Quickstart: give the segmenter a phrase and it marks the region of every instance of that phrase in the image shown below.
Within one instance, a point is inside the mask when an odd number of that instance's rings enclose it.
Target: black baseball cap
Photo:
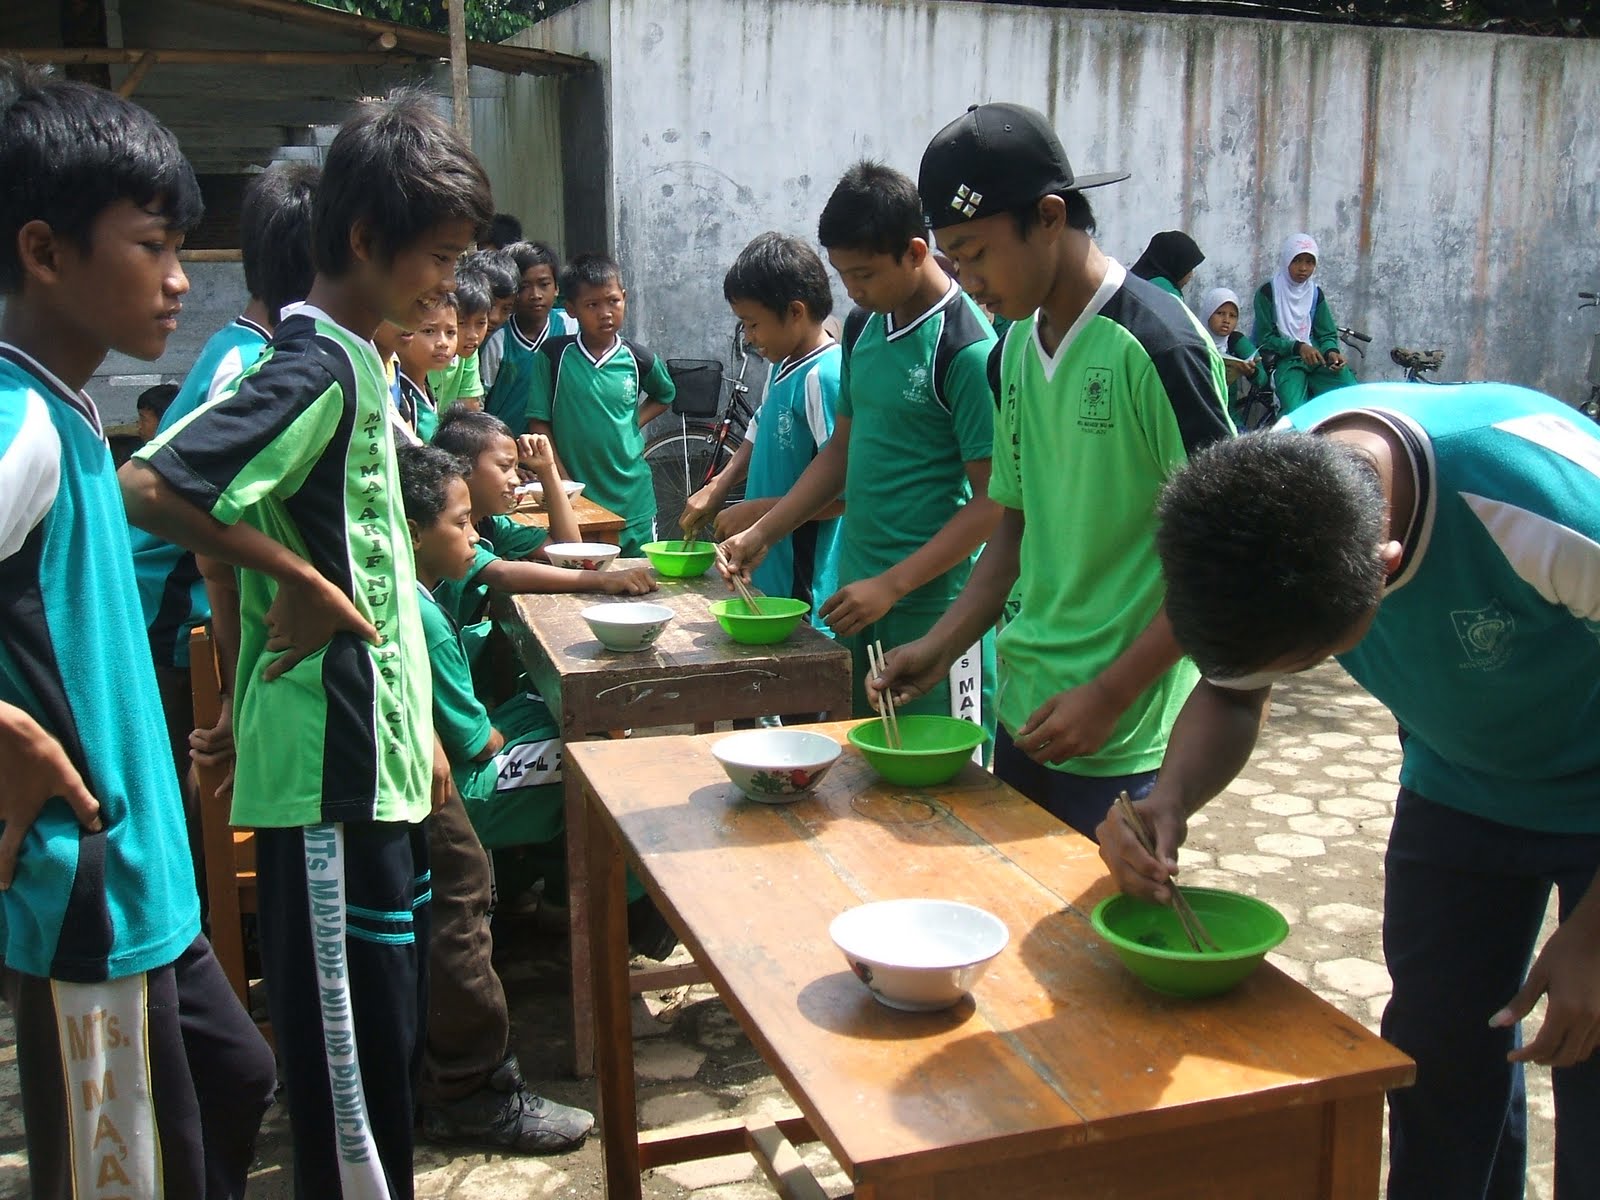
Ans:
[[[1129,172],[1110,172],[1084,176],[1075,176],[1060,141],[1044,116],[1032,108],[1010,103],[976,104],[934,136],[924,153],[919,171],[918,190],[931,230],[1019,208],[1047,195],[1085,190],[1128,179]]]

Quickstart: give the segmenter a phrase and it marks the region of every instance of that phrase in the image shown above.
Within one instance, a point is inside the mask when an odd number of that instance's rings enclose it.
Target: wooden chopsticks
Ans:
[[[732,571],[727,558],[719,543],[716,553],[719,563],[730,568],[729,578],[734,589],[738,595],[746,604],[750,615],[757,616],[763,615],[756,598],[737,572]]]
[[[886,688],[878,693],[877,705],[889,747],[895,749],[903,748],[891,690]],[[880,677],[885,674],[884,657],[881,641],[876,640],[866,646],[869,668],[873,674]]]
[[[1220,947],[1212,938],[1178,886],[1169,882],[1172,895],[1172,906],[1194,950],[1202,953],[1208,948],[1220,951]],[[1144,850],[1154,858],[1157,854],[1153,834],[1140,813],[1135,809],[1127,792],[1123,791],[1119,795],[1116,805],[1123,818],[1132,828]]]

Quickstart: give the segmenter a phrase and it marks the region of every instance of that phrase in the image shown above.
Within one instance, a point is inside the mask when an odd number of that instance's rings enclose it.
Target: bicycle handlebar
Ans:
[[[1579,292],[1577,295],[1579,299],[1591,301],[1595,301],[1600,298],[1595,293],[1589,292]]]
[[[1353,329],[1344,328],[1340,328],[1338,332],[1342,336],[1354,339],[1365,344],[1370,344],[1373,340],[1371,336]]]

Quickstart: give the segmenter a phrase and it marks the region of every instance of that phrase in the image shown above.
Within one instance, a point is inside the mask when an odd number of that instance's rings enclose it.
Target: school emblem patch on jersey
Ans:
[[[1495,600],[1483,608],[1468,610],[1453,610],[1450,615],[1456,633],[1467,656],[1462,666],[1483,669],[1494,669],[1504,665],[1510,656],[1510,643],[1516,627],[1515,619],[1499,600]]]
[[[931,396],[929,372],[927,366],[919,365],[908,370],[906,377],[907,381],[902,397],[905,402],[912,405],[927,405]]]
[[[1110,425],[1111,419],[1112,373],[1109,368],[1096,367],[1087,369],[1080,396],[1079,413],[1080,424]]]

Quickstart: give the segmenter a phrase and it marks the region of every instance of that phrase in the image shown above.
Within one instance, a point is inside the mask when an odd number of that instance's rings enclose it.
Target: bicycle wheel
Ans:
[[[670,536],[689,496],[702,487],[712,467],[716,449],[713,439],[715,426],[706,422],[688,422],[684,431],[663,435],[651,441],[645,448],[644,459],[651,469],[657,508],[657,525],[662,537]]]

